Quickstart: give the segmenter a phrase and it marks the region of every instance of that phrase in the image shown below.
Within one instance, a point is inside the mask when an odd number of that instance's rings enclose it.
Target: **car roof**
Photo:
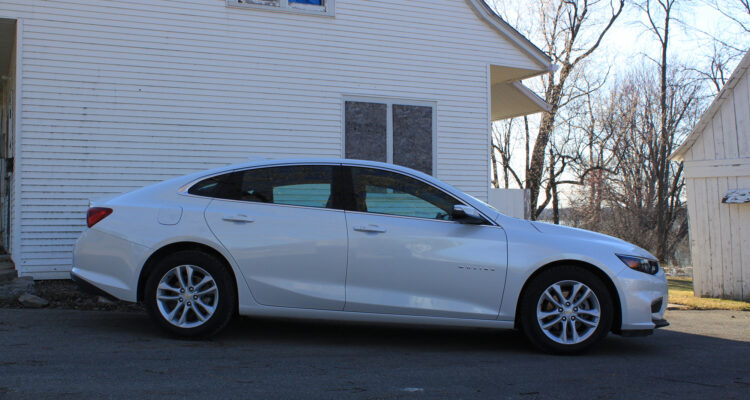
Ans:
[[[355,166],[367,166],[397,171],[416,176],[442,186],[447,184],[431,176],[410,168],[394,164],[374,161],[354,159],[331,158],[312,157],[308,158],[294,158],[264,159],[252,160],[248,162],[229,165],[198,173],[204,175],[210,175],[218,173],[232,171],[240,169],[269,166],[284,165],[326,164],[331,164]]]

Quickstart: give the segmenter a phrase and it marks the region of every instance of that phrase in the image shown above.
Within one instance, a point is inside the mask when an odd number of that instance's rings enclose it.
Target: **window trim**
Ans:
[[[377,169],[403,175],[412,178],[429,185],[457,200],[464,205],[474,207],[459,197],[423,178],[405,171],[381,166],[348,162],[312,162],[298,163],[289,163],[281,162],[247,167],[240,167],[200,176],[177,189],[177,194],[185,196],[211,200],[216,198],[195,195],[187,192],[191,187],[204,180],[213,177],[236,172],[255,169],[283,166],[297,166],[324,165],[342,168],[341,183],[343,190],[342,195],[350,194],[350,199],[353,198],[353,183],[350,168],[356,167]],[[342,209],[322,208],[303,206],[275,204],[271,203],[251,203],[258,205],[292,207],[335,212],[346,212],[391,217],[460,224],[458,221],[448,221],[415,217],[356,211],[346,201],[345,196],[340,203],[345,207]],[[503,229],[501,225],[480,210],[476,210],[484,217],[488,224],[480,226],[496,227]],[[220,199],[224,201],[240,202],[248,205],[250,202],[238,200]]]
[[[387,217],[411,219],[415,220],[439,222],[444,223],[461,224],[461,222],[453,220],[442,220],[430,218],[382,213],[356,210],[356,206],[353,202],[354,196],[352,168],[374,169],[408,177],[431,187],[456,201],[458,204],[474,208],[463,200],[430,182],[419,177],[405,172],[392,169],[369,165],[365,165],[342,163],[343,171],[342,177],[343,181],[341,187],[344,191],[344,200],[348,199],[350,201],[344,201],[346,212],[367,215],[373,215]],[[501,227],[497,223],[480,211],[476,210],[482,215],[486,223],[479,226]]]
[[[437,145],[438,137],[437,133],[438,123],[438,101],[419,100],[391,97],[363,96],[343,95],[341,105],[341,124],[342,128],[341,133],[342,137],[341,144],[341,157],[346,159],[346,102],[360,102],[369,103],[386,104],[386,163],[393,164],[394,149],[393,105],[432,107],[432,176],[437,178]]]
[[[282,163],[238,168],[202,176],[179,188],[177,194],[185,196],[203,199],[236,202],[244,204],[273,206],[292,207],[317,210],[338,211],[342,212],[346,211],[349,206],[346,201],[344,194],[350,191],[347,177],[344,165],[336,163],[297,163],[287,164]],[[189,192],[194,186],[208,179],[224,175],[228,175],[248,171],[282,167],[308,167],[310,166],[329,166],[333,169],[332,174],[331,191],[334,198],[334,205],[341,207],[337,208],[320,207],[288,204],[271,203],[213,197],[194,194]]]
[[[244,9],[250,9],[281,12],[286,13],[303,14],[332,17],[335,17],[335,0],[324,0],[324,6],[309,5],[290,3],[290,0],[277,0],[279,5],[266,4],[273,0],[226,0],[226,7]]]

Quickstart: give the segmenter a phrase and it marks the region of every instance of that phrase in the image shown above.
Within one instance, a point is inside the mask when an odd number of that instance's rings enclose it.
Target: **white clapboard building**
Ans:
[[[750,51],[744,57],[723,88],[686,140],[671,157],[674,161],[684,161],[687,190],[688,218],[695,291],[698,296],[719,297],[750,301]]]
[[[50,1],[4,0],[0,2],[0,67],[2,95],[1,242],[13,259],[19,274],[39,278],[67,278],[74,242],[85,227],[84,216],[90,200],[123,192],[182,174],[259,157],[274,158],[315,156],[362,158],[392,162],[428,172],[482,199],[488,199],[490,168],[490,129],[491,121],[545,110],[546,104],[520,84],[520,80],[552,71],[549,58],[479,0],[126,0],[60,0]]]

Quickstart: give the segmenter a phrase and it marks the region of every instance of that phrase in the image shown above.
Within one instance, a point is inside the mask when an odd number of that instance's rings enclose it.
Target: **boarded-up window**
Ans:
[[[433,107],[393,104],[393,163],[404,166],[432,175],[432,162],[433,136],[432,132],[433,124]]]
[[[434,157],[435,133],[434,106],[419,104],[406,104],[399,102],[383,102],[345,101],[345,158],[387,162],[405,166],[432,175],[434,171]]]
[[[345,134],[346,158],[385,162],[387,162],[387,104],[346,101],[345,106]]]
[[[334,16],[334,0],[226,0],[227,7],[241,7],[256,8],[277,9],[286,11],[316,14]]]

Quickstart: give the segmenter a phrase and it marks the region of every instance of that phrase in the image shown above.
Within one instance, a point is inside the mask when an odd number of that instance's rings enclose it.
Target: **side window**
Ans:
[[[289,205],[324,208],[334,208],[334,202],[332,187],[334,166],[283,166],[248,170],[207,179],[195,185],[189,190],[190,194],[234,200]]]
[[[236,198],[237,188],[237,184],[241,175],[235,172],[209,178],[208,178],[192,186],[187,192],[190,194],[207,197],[230,199]]]
[[[351,168],[355,206],[356,211],[441,220],[452,220],[451,216],[454,205],[461,204],[459,201],[430,185],[410,177],[392,172],[369,168],[355,168]]]

